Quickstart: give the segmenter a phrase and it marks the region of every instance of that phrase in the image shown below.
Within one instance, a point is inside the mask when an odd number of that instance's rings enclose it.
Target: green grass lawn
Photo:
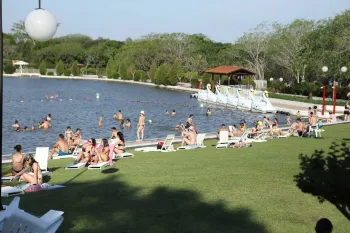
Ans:
[[[293,181],[293,176],[300,172],[298,154],[303,153],[311,154],[315,149],[328,149],[332,142],[350,138],[350,124],[327,127],[323,139],[303,138],[274,139],[264,143],[255,143],[252,148],[238,149],[215,149],[213,141],[206,141],[207,148],[188,151],[179,151],[171,153],[146,153],[136,152],[135,157],[118,161],[114,166],[99,170],[64,170],[64,166],[70,164],[71,160],[50,161],[49,168],[54,171],[49,182],[53,184],[65,184],[67,188],[30,194],[21,195],[20,208],[40,216],[50,209],[63,210],[65,219],[58,232],[127,232],[150,233],[179,232],[262,233],[269,232],[286,233],[314,232],[315,222],[322,217],[328,217],[333,223],[335,233],[349,232],[350,224],[330,203],[319,204],[317,198],[303,193],[298,189]],[[12,199],[2,199],[7,203]]]

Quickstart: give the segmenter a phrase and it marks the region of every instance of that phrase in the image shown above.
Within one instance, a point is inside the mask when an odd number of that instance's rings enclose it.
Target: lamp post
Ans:
[[[57,24],[56,19],[51,13],[41,8],[41,0],[38,0],[38,8],[31,12],[27,17],[25,21],[25,28],[27,33],[33,40],[40,41],[44,41],[48,40],[52,38],[56,32],[57,28]],[[0,0],[0,50],[1,48],[0,57],[0,127],[3,131],[3,40],[2,17],[2,0]],[[1,150],[0,161],[0,174],[2,174],[2,145],[3,133],[1,130],[0,145]],[[0,210],[3,210],[2,202],[0,197]],[[0,189],[1,192],[1,186]]]
[[[324,86],[322,87],[323,91],[323,95],[322,106],[322,117],[324,114],[325,106],[326,90],[326,86]],[[322,68],[322,72],[325,74],[327,71],[328,73],[328,68],[327,66],[323,66]]]
[[[283,78],[279,78],[279,81],[282,82],[283,82]]]

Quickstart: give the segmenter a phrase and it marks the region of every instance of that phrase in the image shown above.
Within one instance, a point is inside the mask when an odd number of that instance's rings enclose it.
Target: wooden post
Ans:
[[[250,76],[248,76],[248,91],[250,88]]]
[[[221,75],[220,73],[219,80],[219,85],[221,85]]]

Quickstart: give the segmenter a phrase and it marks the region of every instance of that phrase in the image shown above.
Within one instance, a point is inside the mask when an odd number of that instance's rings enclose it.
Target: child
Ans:
[[[65,133],[65,137],[67,140],[68,146],[69,148],[71,143],[72,137],[72,131],[70,126],[69,125],[66,129]]]
[[[300,115],[300,111],[298,110],[296,114],[296,117],[297,119],[301,117]]]
[[[288,125],[291,125],[292,124],[291,117],[289,113],[287,113],[286,120]]]
[[[318,120],[317,124],[318,128],[322,128],[323,127],[323,123],[321,119],[318,119]]]

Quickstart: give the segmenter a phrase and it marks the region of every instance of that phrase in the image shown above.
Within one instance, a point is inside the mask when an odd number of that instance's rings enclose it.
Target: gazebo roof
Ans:
[[[232,74],[237,75],[255,75],[256,73],[246,68],[239,66],[221,66],[205,71],[207,73],[224,75],[228,75]]]

